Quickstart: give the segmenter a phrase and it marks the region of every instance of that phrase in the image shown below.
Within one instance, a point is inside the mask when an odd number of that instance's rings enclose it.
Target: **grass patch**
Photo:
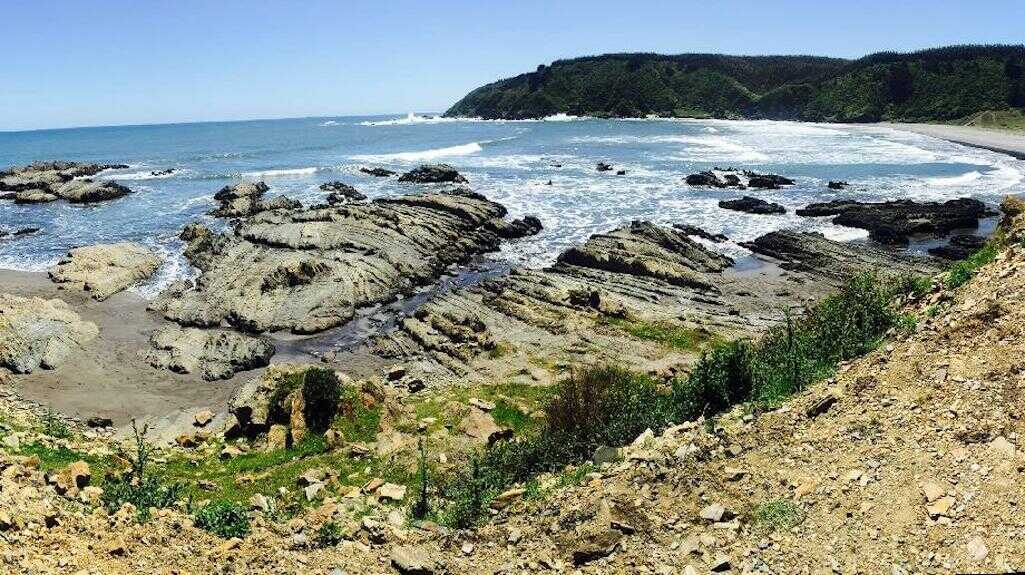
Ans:
[[[704,328],[693,328],[677,325],[667,322],[648,322],[617,318],[610,318],[605,320],[607,324],[618,328],[636,338],[657,343],[674,350],[695,351],[699,349],[705,344],[716,339],[714,334]]]
[[[788,530],[800,524],[804,519],[804,514],[800,507],[788,499],[776,499],[761,504],[754,509],[752,517],[755,528],[764,532],[772,532],[782,530]]]
[[[195,515],[195,525],[222,538],[228,539],[236,537],[243,538],[250,532],[249,518],[243,506],[228,501],[215,501],[200,508]]]
[[[998,252],[996,244],[991,242],[967,258],[957,262],[952,265],[948,273],[945,284],[949,289],[955,289],[965,284],[977,273],[978,269],[994,260]]]

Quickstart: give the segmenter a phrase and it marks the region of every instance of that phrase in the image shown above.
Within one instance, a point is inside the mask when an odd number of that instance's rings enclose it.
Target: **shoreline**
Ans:
[[[961,126],[941,124],[895,123],[882,122],[875,125],[882,127],[934,137],[958,144],[987,150],[1008,155],[1020,160],[1025,160],[1025,133],[1016,133],[969,126]]]

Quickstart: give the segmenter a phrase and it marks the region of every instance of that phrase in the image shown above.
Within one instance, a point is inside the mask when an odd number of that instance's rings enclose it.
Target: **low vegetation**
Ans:
[[[195,515],[195,525],[225,539],[236,538],[244,538],[249,532],[250,528],[249,519],[245,508],[240,505],[226,501],[215,501],[200,508]]]
[[[900,316],[892,301],[899,295],[910,293],[923,284],[917,281],[883,281],[872,274],[853,278],[837,293],[828,297],[799,317],[789,311],[785,322],[754,342],[743,340],[719,343],[706,350],[688,377],[671,382],[668,389],[645,376],[611,366],[597,366],[572,372],[543,404],[547,419],[531,434],[520,440],[495,444],[476,453],[463,470],[439,488],[447,504],[438,517],[454,527],[469,527],[487,516],[490,504],[498,494],[516,484],[532,485],[539,474],[564,470],[566,465],[578,465],[591,459],[598,448],[625,445],[649,428],[657,434],[673,423],[712,416],[742,402],[753,402],[756,406],[770,407],[832,372],[838,362],[859,356],[877,347],[889,329],[897,326]]]
[[[755,508],[752,514],[752,518],[755,528],[765,532],[773,532],[783,530],[788,530],[800,524],[804,519],[804,514],[802,510],[797,504],[790,500],[781,498],[765,502]]]
[[[991,242],[967,258],[957,262],[952,265],[946,278],[946,286],[951,289],[955,289],[965,284],[975,275],[979,268],[991,262],[995,259],[998,252],[998,248],[995,242]]]
[[[699,349],[705,344],[715,339],[714,333],[702,328],[692,328],[665,322],[648,322],[616,318],[608,319],[608,323],[639,339],[656,342],[670,349],[685,351],[695,351]]]

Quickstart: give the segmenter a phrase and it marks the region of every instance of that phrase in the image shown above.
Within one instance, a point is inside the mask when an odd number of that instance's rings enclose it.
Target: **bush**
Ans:
[[[333,547],[339,544],[344,538],[344,534],[340,525],[333,521],[328,521],[322,525],[317,531],[314,537],[314,545],[320,548]]]
[[[135,446],[134,453],[130,453],[118,446],[117,450],[120,457],[129,461],[131,468],[129,472],[120,476],[108,477],[104,483],[101,501],[110,513],[115,513],[126,503],[135,506],[139,520],[149,519],[150,508],[164,508],[172,506],[184,495],[185,485],[175,483],[166,485],[158,478],[147,474],[147,468],[152,449],[145,439],[148,429],[147,424],[140,430],[133,418],[132,424]]]
[[[687,379],[674,382],[672,401],[674,412],[674,419],[678,421],[695,419],[703,415],[717,413],[740,401],[746,400],[750,396],[753,386],[752,358],[753,350],[749,341],[737,340],[731,342],[720,344],[703,353]]]
[[[195,525],[220,537],[227,539],[235,537],[243,538],[250,532],[249,519],[243,507],[237,504],[226,501],[216,501],[203,506],[195,515]]]
[[[980,250],[976,252],[967,258],[952,265],[946,279],[946,286],[951,289],[955,289],[965,284],[977,273],[978,269],[994,260],[998,252],[996,245],[993,243],[989,243]]]
[[[778,499],[763,503],[756,508],[753,513],[753,522],[758,530],[769,532],[773,531],[790,529],[800,524],[804,519],[804,513],[795,503],[786,499]]]
[[[48,408],[42,419],[42,430],[44,434],[54,438],[67,438],[71,436],[71,432],[67,424],[52,408]]]
[[[322,368],[310,368],[304,371],[292,374],[279,383],[269,401],[269,420],[288,425],[291,413],[291,405],[286,404],[294,391],[301,390],[303,398],[303,414],[307,427],[315,433],[322,433],[328,429],[337,411],[342,394],[342,387],[333,370]]]

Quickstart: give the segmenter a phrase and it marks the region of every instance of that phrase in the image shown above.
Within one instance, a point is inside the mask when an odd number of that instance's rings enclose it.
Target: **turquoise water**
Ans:
[[[129,169],[105,172],[99,178],[118,180],[137,193],[109,203],[85,207],[59,203],[23,206],[0,201],[0,228],[41,227],[40,234],[0,242],[0,267],[42,270],[73,246],[122,240],[141,241],[164,254],[167,264],[141,292],[151,294],[172,279],[190,273],[175,236],[184,224],[198,219],[221,225],[204,214],[214,207],[212,196],[221,186],[245,179],[267,181],[273,195],[286,194],[308,203],[324,200],[318,184],[341,179],[372,197],[391,196],[422,188],[359,174],[359,166],[379,166],[401,171],[424,162],[447,162],[465,173],[475,189],[510,208],[513,215],[538,214],[547,229],[539,236],[508,245],[498,257],[526,265],[543,266],[568,246],[633,219],[690,223],[740,242],[781,227],[816,230],[838,239],[863,238],[863,232],[793,215],[792,209],[812,202],[844,197],[863,199],[944,199],[970,195],[994,203],[1007,192],[1025,192],[1025,162],[992,152],[969,148],[922,136],[877,127],[752,121],[599,120],[562,118],[523,122],[460,121],[411,116],[315,118],[237,122],[92,128],[0,133],[0,166],[19,165],[43,158],[129,164]],[[787,216],[757,216],[718,209],[717,201],[744,193],[689,188],[681,181],[686,174],[715,166],[731,166],[778,173],[797,179],[797,186],[754,194],[790,208]],[[595,171],[598,160],[628,171],[624,177]],[[847,180],[853,187],[837,193],[826,189],[827,180]],[[732,242],[718,248],[742,256],[744,249]],[[151,171],[173,168],[171,176],[153,177]]]

